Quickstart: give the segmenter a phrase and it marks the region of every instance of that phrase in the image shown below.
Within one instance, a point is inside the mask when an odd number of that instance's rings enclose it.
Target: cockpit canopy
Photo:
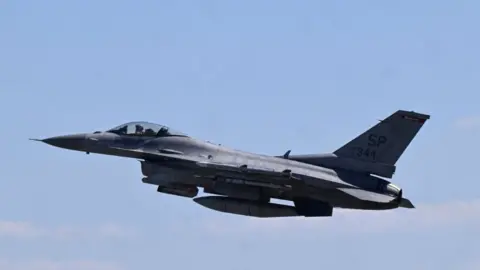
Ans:
[[[121,125],[107,131],[107,132],[114,133],[120,135],[138,136],[151,137],[157,137],[178,136],[187,136],[187,135],[177,131],[171,129],[165,126],[151,123],[147,122],[130,122],[125,124]]]

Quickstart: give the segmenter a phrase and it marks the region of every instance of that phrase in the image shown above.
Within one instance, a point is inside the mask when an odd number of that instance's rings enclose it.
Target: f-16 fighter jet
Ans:
[[[430,116],[410,111],[399,110],[332,153],[300,155],[290,155],[290,151],[278,156],[263,155],[233,149],[195,138],[161,125],[145,122],[130,122],[105,131],[60,136],[37,140],[57,147],[78,151],[139,159],[144,183],[158,186],[157,192],[186,197],[205,207],[222,212],[263,218],[296,216],[313,217],[323,217],[332,216],[334,208],[368,210],[383,210],[399,208],[414,208],[413,204],[403,196],[403,192],[401,188],[387,180],[393,177],[397,161]],[[272,203],[271,199],[291,201],[293,205]],[[199,188],[203,188],[203,192],[211,195],[198,197]]]

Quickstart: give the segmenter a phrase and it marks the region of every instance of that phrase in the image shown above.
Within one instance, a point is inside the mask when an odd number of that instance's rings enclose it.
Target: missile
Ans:
[[[223,196],[206,196],[193,199],[195,202],[207,208],[221,212],[262,218],[275,217],[284,217],[299,216],[299,215],[294,207],[286,205],[270,203],[265,203],[251,200],[239,199]]]

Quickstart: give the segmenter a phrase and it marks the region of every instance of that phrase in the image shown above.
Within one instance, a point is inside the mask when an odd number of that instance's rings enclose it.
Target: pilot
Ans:
[[[158,131],[157,136],[164,136],[168,135],[168,129],[169,128],[163,127]]]
[[[141,124],[136,124],[138,125],[135,125],[135,134],[141,135],[142,133],[143,135],[143,128],[144,130],[143,126],[139,125]]]

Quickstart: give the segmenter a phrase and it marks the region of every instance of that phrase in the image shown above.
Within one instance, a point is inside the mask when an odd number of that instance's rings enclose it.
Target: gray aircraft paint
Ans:
[[[264,217],[292,216],[292,208],[301,216],[332,216],[331,208],[382,210],[400,207],[413,208],[411,202],[403,197],[403,190],[382,177],[391,178],[396,169],[395,164],[429,117],[429,115],[399,110],[387,118],[332,153],[301,155],[291,155],[289,150],[282,156],[261,155],[234,149],[200,140],[162,126],[146,122],[133,122],[122,125],[108,131],[61,136],[40,140],[46,143],[62,148],[86,152],[140,159],[144,183],[158,186],[158,192],[192,198],[197,196],[199,187],[203,188],[205,193],[222,195],[227,197],[211,196],[203,200],[197,197],[194,201],[210,209],[237,214]],[[278,207],[268,202],[273,198],[294,201],[294,208]]]

